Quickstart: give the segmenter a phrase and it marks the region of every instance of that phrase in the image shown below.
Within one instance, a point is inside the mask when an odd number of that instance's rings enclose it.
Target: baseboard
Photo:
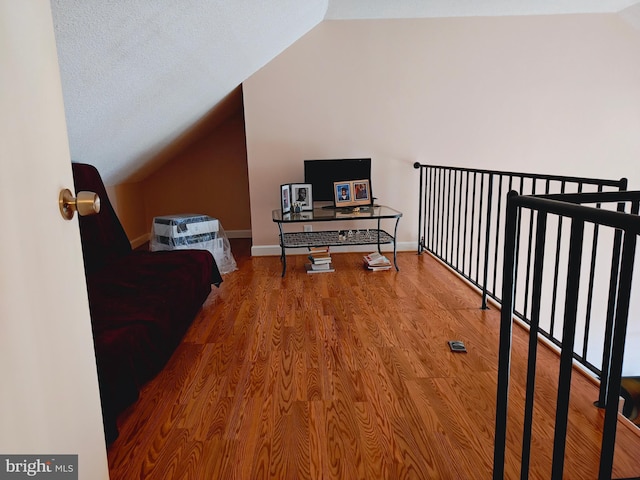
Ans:
[[[331,247],[331,253],[366,252],[371,252],[376,250],[376,245],[367,245],[332,246]],[[281,249],[279,245],[265,245],[261,246],[252,246],[251,251],[251,256],[272,256],[281,254]],[[397,252],[406,251],[412,251],[417,252],[417,242],[397,242]],[[308,248],[286,248],[286,255],[300,255],[307,254]],[[385,244],[381,246],[381,252],[393,252],[393,246],[390,244]]]
[[[226,233],[227,238],[252,238],[252,231],[250,230],[225,230],[225,235]]]
[[[150,235],[151,234],[147,233],[134,239],[130,241],[130,242],[132,249],[135,249],[148,242],[149,242],[150,238]]]
[[[277,245],[267,245],[263,246],[251,246],[251,256],[273,256],[277,255],[278,257],[281,253],[281,248]]]

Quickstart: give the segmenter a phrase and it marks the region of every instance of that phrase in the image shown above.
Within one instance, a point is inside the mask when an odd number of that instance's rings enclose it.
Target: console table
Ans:
[[[279,239],[281,250],[281,260],[283,265],[282,276],[286,274],[286,248],[293,248],[328,246],[361,245],[376,245],[379,252],[382,244],[393,244],[393,260],[395,268],[399,271],[397,263],[396,238],[398,224],[402,213],[389,207],[383,206],[369,206],[356,209],[338,209],[315,208],[311,211],[303,211],[299,213],[284,213],[279,209],[271,211],[273,222],[277,223],[279,230]],[[306,223],[346,221],[350,222],[368,220],[377,221],[377,228],[314,231],[310,232],[283,232],[283,225]],[[380,228],[383,219],[395,220],[393,236]]]

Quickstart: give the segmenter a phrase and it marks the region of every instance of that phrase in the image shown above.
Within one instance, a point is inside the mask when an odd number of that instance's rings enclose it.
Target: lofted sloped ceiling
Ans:
[[[150,170],[149,166],[206,118],[219,112],[223,115],[239,102],[238,86],[245,80],[324,19],[402,18],[521,15],[618,12],[637,4],[636,0],[370,0],[51,0],[72,160],[96,164],[107,184],[141,180]]]
[[[326,19],[346,19],[419,18],[490,16],[554,15],[559,14],[590,13],[611,13],[618,12],[637,2],[637,0],[457,0],[330,0],[327,12]]]
[[[108,185],[138,179],[146,164],[207,114],[247,78],[320,22],[326,11],[328,0],[51,0],[72,160],[95,164]]]

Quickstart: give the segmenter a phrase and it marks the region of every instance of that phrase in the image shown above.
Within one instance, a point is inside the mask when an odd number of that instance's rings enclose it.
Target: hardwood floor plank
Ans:
[[[310,478],[311,467],[309,446],[310,444],[308,402],[294,402],[289,412],[285,414],[277,414],[274,435],[274,446],[271,457],[270,478]]]
[[[233,399],[225,396],[220,396],[208,413],[208,420],[206,424],[208,428],[206,439],[211,440],[215,438],[222,438],[226,439],[227,422],[232,408],[233,408]]]
[[[362,452],[360,442],[360,436],[354,419],[355,415],[351,403],[346,399],[338,396],[334,401],[325,402],[325,415],[326,421],[325,432],[328,442],[328,449],[327,453],[329,470],[328,474],[329,478],[364,478],[364,469]]]
[[[403,412],[403,416],[391,417],[391,431],[393,435],[394,459],[394,468],[391,478],[408,479],[442,478],[440,472],[444,467],[438,468],[436,462],[443,459],[438,454],[434,455],[432,450],[433,444],[429,443],[427,438],[421,434],[420,430],[415,428],[415,419]],[[402,409],[406,403],[401,399]]]
[[[499,320],[498,309],[480,310],[479,294],[431,257],[403,251],[397,255],[401,271],[369,272],[362,267],[361,254],[332,254],[336,273],[309,275],[304,271],[305,256],[288,257],[287,277],[281,278],[279,257],[248,257],[249,245],[244,245],[236,259],[239,269],[226,275],[220,289],[214,289],[164,370],[141,390],[140,399],[119,417],[120,436],[108,450],[111,480],[152,479],[491,479],[492,472]],[[592,406],[598,392],[594,382],[575,371],[572,379],[565,479],[595,478],[604,412]],[[558,373],[558,355],[541,344],[538,357],[532,447],[531,478],[549,479],[552,453]],[[522,328],[514,326],[505,478],[519,478],[526,369],[527,335]],[[614,478],[640,476],[637,454],[640,444],[639,429],[620,422],[614,462]],[[464,340],[468,354],[451,353],[447,340]]]
[[[236,458],[235,454],[237,441],[227,439],[221,436],[216,435],[205,442],[203,456],[204,460],[204,464],[203,468],[196,478],[227,479],[232,479],[234,469],[236,466]],[[163,477],[167,479],[173,477]]]
[[[253,432],[255,439],[254,451],[252,456],[247,456],[246,460],[240,459],[243,463],[247,463],[247,468],[250,468],[250,475],[238,478],[261,479],[266,479],[271,478],[270,471],[271,454],[273,449],[274,415],[272,414],[273,408],[273,399],[271,395],[266,394],[263,398],[260,407],[257,411],[259,414],[257,423]]]
[[[311,401],[309,404],[309,428],[310,478],[315,479],[328,478],[329,469],[327,452],[329,452],[328,439],[325,433],[326,423],[325,406],[325,401]]]
[[[378,479],[390,478],[393,461],[392,454],[392,450],[385,440],[385,436],[381,434],[381,430],[377,424],[375,416],[375,411],[371,412],[370,403],[362,401],[353,403],[355,418],[357,422],[362,446],[363,462],[365,471],[364,478]]]

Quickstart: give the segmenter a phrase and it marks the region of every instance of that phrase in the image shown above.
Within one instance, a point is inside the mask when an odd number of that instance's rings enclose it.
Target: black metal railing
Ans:
[[[611,479],[618,413],[618,402],[630,305],[632,296],[632,281],[637,238],[640,233],[640,192],[606,192],[546,195],[521,195],[514,191],[508,195],[505,215],[504,260],[502,268],[502,296],[494,456],[494,479],[502,479],[504,475],[512,325],[515,313],[519,253],[524,246],[534,250],[529,256],[531,271],[531,299],[528,362],[521,463],[521,479],[528,478],[531,451],[536,363],[539,323],[549,312],[549,302],[563,310],[557,317],[562,336],[560,343],[560,364],[557,391],[551,478],[560,480],[563,475],[571,380],[576,343],[588,344],[589,325],[581,321],[583,312],[595,303],[593,286],[600,271],[605,271],[607,276],[604,311],[605,325],[600,394],[600,403],[605,409],[598,479]],[[552,225],[561,223],[568,224],[568,240],[559,245],[556,239],[559,235]],[[601,248],[600,243],[607,232],[612,248]],[[544,285],[550,281],[555,285],[562,283],[564,288],[547,290]],[[530,223],[531,229],[523,236],[525,223]],[[594,260],[595,251],[604,252]],[[553,274],[545,280],[548,270]]]
[[[488,308],[488,299],[501,303],[504,238],[507,192],[514,191],[520,195],[538,195],[595,194],[624,191],[627,187],[627,179],[613,180],[427,165],[415,163],[414,167],[420,170],[420,191],[418,229],[418,254],[427,250],[476,287],[482,292],[482,308]],[[589,258],[589,268],[584,274],[588,279],[579,300],[581,342],[576,346],[573,357],[595,375],[601,376],[602,360],[606,353],[602,348],[607,342],[591,341],[593,337],[599,339],[608,331],[602,322],[592,322],[593,317],[604,318],[602,311],[611,300],[602,296],[608,289],[609,276],[602,272],[601,253],[619,249],[620,239],[614,234],[603,235],[596,223],[589,228],[585,253]],[[567,254],[569,233],[566,220],[559,216],[547,225],[548,244],[553,260],[553,268],[543,277],[545,291],[551,291],[550,298],[542,306],[547,312],[536,326],[537,332],[559,348],[562,347],[562,323],[556,320],[563,315],[559,295],[566,280],[562,277],[563,264],[562,260]],[[514,272],[515,276],[513,309],[515,317],[530,325],[533,311],[533,249],[535,229],[534,216],[530,211],[524,211],[518,226],[519,238],[525,239],[516,246]],[[597,202],[596,208],[612,208]]]

